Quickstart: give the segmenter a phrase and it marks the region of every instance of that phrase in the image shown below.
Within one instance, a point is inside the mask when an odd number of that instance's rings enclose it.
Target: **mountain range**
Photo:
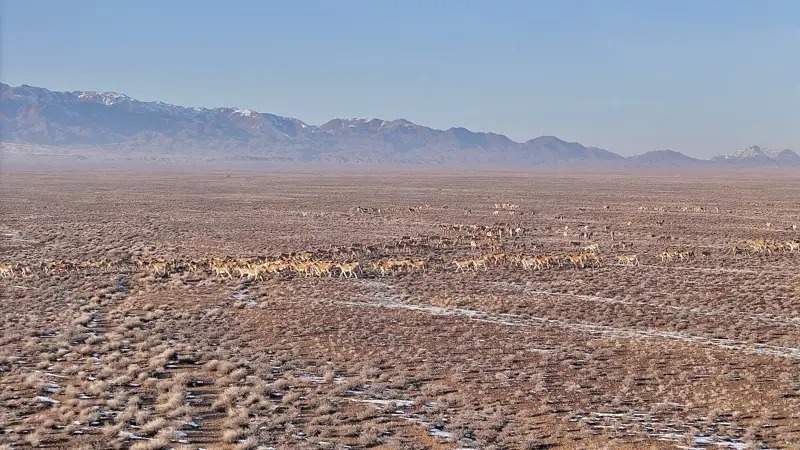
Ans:
[[[25,85],[15,87],[0,83],[0,139],[6,156],[58,155],[62,157],[115,159],[232,161],[261,161],[279,163],[310,163],[449,166],[468,167],[628,167],[673,168],[716,166],[755,167],[800,167],[800,156],[790,150],[775,152],[756,147],[702,161],[671,150],[660,150],[626,158],[608,150],[565,141],[553,136],[543,136],[518,143],[501,134],[473,131],[458,127],[441,130],[419,125],[406,120],[354,119],[333,119],[319,126],[308,124],[298,119],[236,108],[207,108],[185,107],[159,102],[143,102],[115,92],[76,91],[61,92]]]

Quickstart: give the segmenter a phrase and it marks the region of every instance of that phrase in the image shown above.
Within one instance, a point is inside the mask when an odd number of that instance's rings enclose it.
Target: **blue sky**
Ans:
[[[57,90],[116,90],[137,98],[193,106],[238,106],[295,117],[316,125],[334,117],[404,118],[439,129],[454,126],[503,133],[519,141],[542,135],[553,135],[630,154],[668,147],[698,156],[708,156],[754,144],[800,150],[800,1],[506,1],[328,1],[279,2],[257,1],[161,1],[111,2],[26,0],[1,2],[1,80],[14,85],[29,84]]]

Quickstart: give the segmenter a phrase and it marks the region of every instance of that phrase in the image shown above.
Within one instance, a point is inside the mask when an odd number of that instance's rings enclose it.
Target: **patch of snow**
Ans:
[[[60,403],[60,402],[50,397],[42,396],[37,396],[36,399],[38,402],[47,404],[51,405],[55,405]]]
[[[115,92],[106,92],[84,91],[78,95],[79,100],[92,101],[98,101],[108,106],[124,101],[132,100],[127,95]]]
[[[356,402],[372,404],[382,406],[392,406],[394,405],[402,407],[407,407],[412,406],[414,402],[409,400],[393,399],[351,399]]]
[[[258,112],[248,109],[235,109],[232,114],[240,115],[246,117],[254,117],[258,115]]]
[[[318,384],[323,384],[327,382],[324,377],[318,376],[309,375],[301,375],[297,378],[303,381]],[[331,380],[336,384],[343,384],[346,380],[343,376],[336,376]]]
[[[136,435],[132,433],[123,431],[119,432],[119,436],[125,439],[130,440],[150,440],[149,438],[142,436]]]
[[[453,437],[452,433],[436,428],[432,428],[428,431],[431,436],[440,438],[445,439],[452,439]]]
[[[697,435],[693,437],[693,445],[702,448],[710,446],[717,446],[723,448],[729,448],[739,450],[747,448],[746,444],[740,440],[725,437]]]

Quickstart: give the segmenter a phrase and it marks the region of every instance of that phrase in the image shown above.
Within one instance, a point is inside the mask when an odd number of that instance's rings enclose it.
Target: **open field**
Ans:
[[[0,448],[397,448],[420,449],[491,448],[800,448],[800,179],[786,175],[662,176],[496,174],[492,175],[154,174],[8,174],[0,185]]]

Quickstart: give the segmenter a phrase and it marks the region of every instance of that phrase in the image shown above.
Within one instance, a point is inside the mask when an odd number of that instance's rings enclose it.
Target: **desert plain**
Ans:
[[[579,173],[262,173],[238,171],[200,173],[154,172],[3,173],[0,188],[0,448],[265,449],[369,448],[373,449],[800,448],[800,177],[775,172],[635,175]]]

